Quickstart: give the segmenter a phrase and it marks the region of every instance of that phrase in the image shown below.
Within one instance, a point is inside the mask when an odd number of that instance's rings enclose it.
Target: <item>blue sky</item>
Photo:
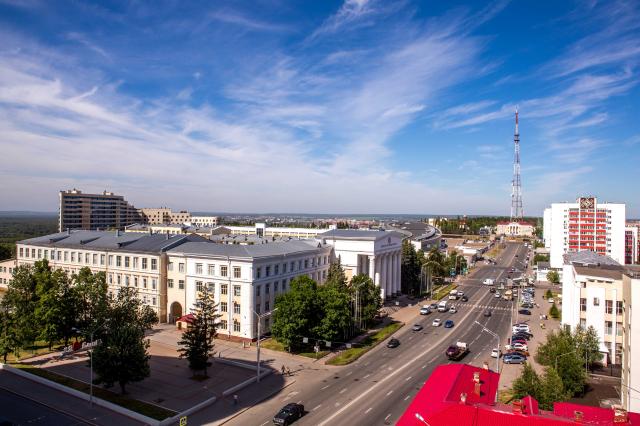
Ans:
[[[0,0],[0,210],[55,210],[58,190],[76,187],[88,192],[108,189],[124,195],[137,206],[167,206],[198,211],[368,213],[509,214],[513,148],[514,108],[519,105],[524,213],[540,216],[545,205],[593,193],[603,200],[628,203],[627,216],[639,218],[640,100],[640,4],[636,1],[525,2],[383,1],[236,1],[224,2],[140,1],[87,3],[76,1]]]

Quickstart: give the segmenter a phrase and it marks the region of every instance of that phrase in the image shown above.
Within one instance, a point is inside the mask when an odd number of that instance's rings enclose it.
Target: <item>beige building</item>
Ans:
[[[202,227],[214,227],[219,225],[219,217],[215,216],[191,216],[190,224],[193,226]]]
[[[12,278],[13,272],[16,267],[16,259],[8,259],[6,260],[0,261],[0,291],[6,290],[9,282]]]
[[[138,233],[155,234],[181,235],[194,234],[206,237],[212,235],[213,228],[192,226],[181,224],[160,224],[156,225],[140,224],[134,224],[125,228],[126,232]]]
[[[183,224],[191,221],[191,214],[186,211],[173,212],[170,208],[140,208],[138,211],[144,223],[152,225],[167,224]]]
[[[232,235],[242,235],[264,237],[286,238],[288,237],[292,238],[305,239],[315,238],[319,235],[328,231],[328,230],[335,229],[335,225],[330,225],[329,228],[305,228],[283,227],[276,227],[268,226],[264,223],[257,223],[253,226],[226,226],[222,227]]]
[[[520,221],[513,221],[511,222],[499,222],[497,225],[496,235],[501,235],[515,237],[533,237],[535,230],[535,226],[531,223]]]
[[[73,190],[59,191],[59,232],[69,229],[99,230],[122,229],[126,226],[140,221],[140,217],[136,209],[121,196],[105,191],[101,194],[86,194],[74,188]]]

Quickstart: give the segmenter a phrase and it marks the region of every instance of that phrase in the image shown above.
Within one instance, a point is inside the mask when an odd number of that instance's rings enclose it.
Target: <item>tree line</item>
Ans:
[[[156,313],[138,299],[136,288],[122,287],[116,295],[109,294],[104,271],[93,274],[89,268],[83,268],[76,274],[69,275],[62,269],[53,270],[45,259],[31,266],[21,265],[15,269],[6,294],[0,303],[0,353],[5,363],[10,352],[19,357],[21,351],[38,341],[46,342],[50,349],[62,341],[66,347],[71,339],[100,342],[93,351],[95,378],[93,383],[110,387],[117,383],[123,394],[128,383],[142,380],[149,376],[148,342],[145,338],[145,331],[150,329],[158,320]]]
[[[401,281],[401,288],[403,293],[411,295],[420,295],[427,289],[421,287],[422,283],[421,280],[422,272],[429,273],[433,282],[443,284],[444,278],[454,276],[463,273],[467,266],[466,259],[456,251],[452,251],[448,256],[442,252],[438,247],[434,247],[426,254],[421,250],[416,251],[412,244],[405,239],[402,246]]]
[[[16,247],[15,242],[20,240],[53,233],[57,232],[57,216],[32,217],[10,216],[0,216],[0,260],[15,258],[16,254]]]

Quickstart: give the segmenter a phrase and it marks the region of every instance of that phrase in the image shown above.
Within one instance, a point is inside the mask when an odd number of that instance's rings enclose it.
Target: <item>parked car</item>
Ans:
[[[489,289],[490,293],[495,293],[496,291],[496,289],[492,287],[492,288]]]
[[[524,308],[532,309],[534,307],[533,303],[527,302],[525,302],[520,305]]]
[[[497,291],[496,293],[495,291],[494,298],[501,298],[502,296],[501,292]]]
[[[518,312],[519,314],[524,315],[531,315],[531,311],[527,309],[520,309]]]
[[[486,317],[490,317],[492,315],[492,311],[489,309],[485,309],[484,313],[482,314]]]
[[[449,313],[457,313],[457,308],[454,306],[453,306],[449,309]]]
[[[513,333],[521,332],[523,331],[528,333],[530,332],[530,328],[528,325],[524,324],[517,324],[519,325],[514,325],[512,328]]]
[[[466,302],[468,301],[468,297],[466,296],[462,296],[461,300],[462,302]]]
[[[421,331],[423,328],[423,326],[419,324],[414,324],[412,328],[413,331]]]
[[[445,320],[444,327],[447,328],[452,328],[454,326],[454,322],[451,320],[447,320],[446,322]]]
[[[428,305],[424,305],[419,311],[420,315],[427,315],[431,313],[431,311]]]
[[[550,303],[554,303],[554,299],[552,298],[550,298],[546,300]]]
[[[282,408],[273,418],[273,423],[277,425],[282,425],[286,426],[291,424],[302,417],[304,414],[304,406],[301,404],[293,403],[289,403]]]
[[[515,354],[527,357],[530,355],[528,351],[521,350],[515,349],[511,349],[504,355],[511,354]]]
[[[437,303],[433,303],[429,305],[429,308],[432,310],[436,310],[438,309],[438,305]]]
[[[400,345],[400,341],[398,339],[392,338],[392,340],[391,338],[387,344],[387,347],[390,348],[395,348],[399,346]]]
[[[527,344],[527,340],[522,338],[519,338],[515,339],[512,337],[510,341],[511,346],[512,345],[515,345],[516,343]]]
[[[491,353],[491,357],[495,358],[499,358],[501,354],[501,352],[499,348],[494,348]]]
[[[457,295],[461,297],[464,296],[464,291],[458,290],[457,293]]]
[[[514,353],[510,353],[512,354],[505,354],[503,357],[503,363],[508,364],[520,364],[525,362],[526,361],[526,357],[522,355]]]
[[[432,326],[437,327],[441,326],[442,324],[441,320],[437,318],[438,319],[434,319],[433,323],[432,321]]]
[[[527,341],[531,339],[532,335],[527,333],[522,332],[524,333],[514,333],[511,338],[513,340],[518,340],[523,339]]]
[[[512,343],[512,345],[513,349],[525,351],[528,351],[528,346],[525,344],[524,343],[516,342],[517,343]]]

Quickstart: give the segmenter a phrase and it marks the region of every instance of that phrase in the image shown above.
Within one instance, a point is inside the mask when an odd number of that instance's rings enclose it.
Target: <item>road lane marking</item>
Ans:
[[[404,398],[404,401],[408,400],[411,396],[410,394],[408,395]]]
[[[331,386],[329,385],[327,385],[323,387],[322,386],[321,390],[324,390],[328,388],[329,387]]]
[[[270,423],[270,422],[269,423],[268,421],[263,423],[259,426],[264,426]]]
[[[363,379],[365,379],[369,377],[370,377],[371,374],[368,374],[364,376]]]
[[[372,409],[372,407],[370,407],[363,413],[365,414],[369,413]]]
[[[392,414],[388,414],[385,418],[385,422],[387,422],[391,415]]]
[[[312,409],[312,411],[316,411],[318,409],[323,405],[321,404],[318,405]]]
[[[393,390],[391,390],[385,395],[387,396],[391,395],[393,392]]]
[[[333,405],[336,407],[340,406],[341,405],[340,402],[337,402]]]
[[[405,381],[409,381],[412,377],[413,376],[410,376],[406,378]]]
[[[348,388],[343,388],[339,393],[341,394],[345,392],[347,389]]]
[[[353,372],[354,371],[349,371],[346,375],[346,376],[350,376]]]

